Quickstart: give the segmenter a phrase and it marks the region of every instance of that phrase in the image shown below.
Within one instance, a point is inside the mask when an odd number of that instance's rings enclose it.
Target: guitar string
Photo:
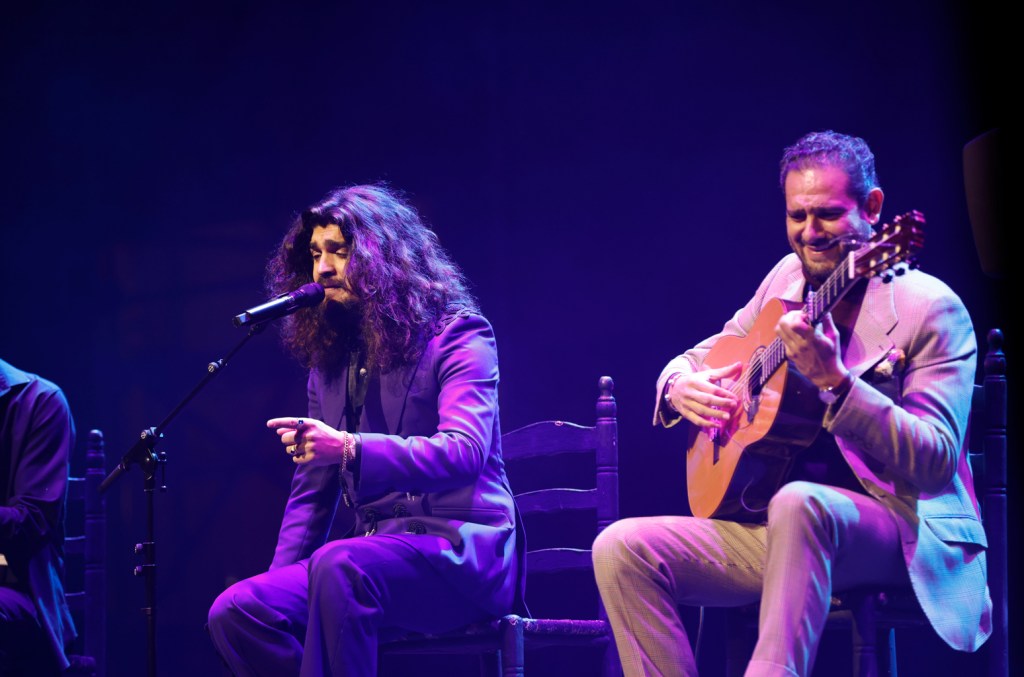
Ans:
[[[741,392],[748,392],[755,373],[761,375],[758,385],[763,385],[783,362],[785,357],[785,351],[782,341],[776,337],[770,344],[749,363],[748,367],[741,376],[729,389],[734,395],[739,396]],[[849,264],[849,258],[844,258],[837,267],[836,271],[829,277],[818,292],[811,295],[805,307],[810,317],[814,318],[824,314],[822,311],[824,306],[830,304],[840,291],[840,281],[844,280],[848,274]],[[823,298],[829,299],[828,304],[824,303]],[[771,368],[765,370],[766,365]]]
[[[760,381],[757,385],[763,385],[783,362],[785,358],[784,346],[779,338],[775,338],[766,349],[753,359],[739,379],[728,389],[736,396],[745,391],[749,392],[754,373],[760,374]],[[817,293],[812,293],[805,306],[813,324],[824,315],[824,309],[831,304],[845,291],[849,283],[847,279],[850,275],[851,257],[844,257]],[[898,246],[888,241],[902,230],[903,215],[895,219],[892,225],[884,227],[878,234],[878,240],[870,244],[872,253],[882,250],[884,253],[880,262],[870,261],[869,270],[880,264],[886,264],[891,256],[898,260],[883,266],[887,269],[899,262],[901,250]],[[911,235],[917,234],[911,228]],[[765,369],[766,363],[771,369]],[[911,240],[912,245],[917,240]]]

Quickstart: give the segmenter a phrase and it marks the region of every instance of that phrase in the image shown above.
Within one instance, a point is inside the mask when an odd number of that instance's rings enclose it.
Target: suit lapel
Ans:
[[[383,375],[379,379],[375,379],[371,385],[371,391],[368,395],[368,405],[372,394],[374,403],[373,410],[367,409],[368,422],[372,425],[385,424],[388,434],[399,434],[409,392],[413,377],[409,371],[399,369]]]
[[[338,378],[327,380],[321,372],[318,380],[320,389],[318,394],[323,422],[339,430],[345,430],[344,412],[347,399],[347,366]]]
[[[397,369],[380,377],[380,401],[383,416],[390,434],[401,434],[401,428],[411,391],[414,385],[420,377],[421,369],[433,369],[435,348],[433,342],[428,342],[415,365],[402,369]]]
[[[792,301],[801,302],[804,296],[805,280],[801,267],[798,264],[797,267],[789,272],[785,279],[780,282],[782,290],[777,297]],[[773,296],[769,293],[769,299]]]
[[[361,423],[361,429],[368,431],[390,434],[396,434],[396,428],[393,424],[393,420],[387,415],[392,405],[384,402],[383,393],[389,389],[382,386],[382,380],[377,377],[371,377],[367,387],[366,397],[364,402],[363,419]]]
[[[896,313],[893,287],[898,281],[887,283],[876,277],[869,280],[862,304],[844,360],[847,366],[855,376],[859,377],[884,357],[894,346],[890,335],[899,320]]]
[[[399,434],[411,385],[419,366],[410,374],[409,370],[397,370],[379,377],[372,377],[368,387],[361,424],[364,430],[389,434]],[[344,430],[346,422],[344,414],[348,396],[348,367],[345,367],[337,378],[327,380],[322,373],[317,374],[316,387],[323,421],[339,430]]]
[[[869,280],[860,312],[856,321],[852,339],[843,358],[845,364],[858,378],[885,356],[894,346],[890,335],[897,323],[893,285],[899,283],[898,279],[886,284],[878,276]],[[801,268],[797,265],[780,283],[781,290],[778,296],[787,300],[800,301],[803,297],[805,282]]]

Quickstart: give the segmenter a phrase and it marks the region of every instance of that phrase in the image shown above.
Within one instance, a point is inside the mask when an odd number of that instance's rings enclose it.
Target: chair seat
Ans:
[[[448,632],[440,633],[422,633],[410,632],[387,642],[383,647],[390,653],[414,653],[418,654],[439,653],[477,653],[481,648],[500,648],[502,633],[507,628],[521,631],[525,640],[535,647],[542,647],[548,644],[556,645],[578,644],[584,646],[597,646],[607,644],[610,636],[608,624],[602,620],[568,619],[533,619],[511,614],[495,620],[477,623]]]
[[[95,677],[98,671],[98,667],[96,659],[90,656],[74,655],[69,655],[68,658],[70,665],[62,674],[66,677]]]
[[[867,605],[871,605],[877,619],[876,624],[881,627],[913,627],[928,623],[912,589],[907,588],[858,588],[834,594],[831,599],[829,613],[829,621],[840,625],[853,614],[857,613]],[[735,608],[734,611],[745,623],[756,627],[760,610],[760,603],[756,603]]]
[[[603,644],[608,642],[610,635],[610,630],[606,621],[593,619],[543,619],[521,618],[517,616],[506,616],[501,622],[522,623],[524,635],[531,639],[534,643],[542,645],[545,637],[558,637],[559,644],[564,644],[568,638],[576,638],[583,644]]]
[[[853,622],[855,614],[872,613],[876,628],[908,628],[928,625],[929,621],[922,610],[912,589],[908,588],[883,588],[857,589],[843,592],[832,597],[829,620],[839,626],[848,625],[844,621]]]

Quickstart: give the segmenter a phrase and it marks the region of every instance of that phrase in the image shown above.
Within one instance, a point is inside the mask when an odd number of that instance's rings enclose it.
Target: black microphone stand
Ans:
[[[143,564],[133,568],[133,576],[145,576],[146,594],[146,606],[142,608],[147,624],[147,654],[148,676],[155,677],[157,673],[156,650],[156,553],[154,507],[157,467],[165,472],[166,452],[156,452],[156,445],[163,436],[163,432],[170,423],[199,392],[212,380],[251,337],[262,331],[266,322],[260,322],[252,325],[244,338],[236,344],[226,357],[209,363],[206,374],[192,390],[157,426],[144,429],[139,438],[99,486],[99,493],[104,493],[116,479],[133,465],[138,465],[143,474],[147,508],[146,523],[146,540],[135,545],[135,554],[143,556]],[[166,486],[161,482],[160,491],[166,491]]]

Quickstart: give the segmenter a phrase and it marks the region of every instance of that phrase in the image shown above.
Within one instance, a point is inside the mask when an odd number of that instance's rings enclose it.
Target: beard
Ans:
[[[357,303],[329,303],[323,305],[322,321],[325,338],[330,336],[330,343],[334,351],[347,353],[358,348],[362,343],[363,315]]]
[[[802,255],[801,258],[804,277],[811,286],[816,289],[820,288],[834,271],[837,265],[837,262],[809,262]]]
[[[804,276],[807,281],[813,288],[818,289],[825,283],[850,252],[857,250],[861,245],[851,242],[841,242],[835,247],[840,254],[834,259],[810,261],[806,255],[807,243],[800,242],[801,250],[794,249],[800,259]],[[810,243],[811,247],[817,243]]]
[[[313,330],[310,337],[315,346],[311,352],[314,364],[321,372],[329,378],[339,375],[348,364],[351,353],[361,350],[364,343],[362,339],[363,316],[359,305],[327,302],[316,309]]]

